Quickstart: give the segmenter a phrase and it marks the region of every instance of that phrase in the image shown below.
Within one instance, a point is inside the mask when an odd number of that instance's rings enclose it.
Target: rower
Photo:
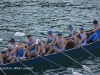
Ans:
[[[100,38],[100,25],[97,20],[95,20],[93,21],[94,27],[95,29],[89,32],[89,34],[93,33],[87,40],[87,42],[91,41],[92,39],[94,43],[96,41]]]
[[[20,40],[17,45],[17,46],[13,52],[10,54],[15,54],[16,52],[16,57],[14,57],[12,61],[11,62],[11,63],[16,61],[18,59],[19,60],[23,60],[25,57],[25,47],[22,42],[21,40]]]
[[[3,56],[1,52],[0,55],[0,65],[3,65]]]
[[[62,33],[60,32],[57,33],[57,38],[55,43],[55,47],[53,46],[50,47],[50,49],[47,54],[51,54],[49,53],[54,52],[61,50],[59,51],[64,51],[65,50],[65,46],[66,46],[65,40],[62,36]]]
[[[73,28],[71,24],[69,24],[68,27],[69,31],[70,29],[69,33],[69,37],[66,38],[66,45],[71,44],[75,43],[74,42],[74,37],[76,33],[76,32]]]
[[[15,56],[16,54],[11,55],[11,53],[16,47],[15,41],[13,37],[11,40],[10,38],[10,42],[9,40],[10,44],[9,48],[8,46],[7,53],[5,54],[3,54],[3,58],[7,60],[10,61],[14,58],[11,56]],[[6,58],[7,58],[8,59],[6,59]]]
[[[45,54],[45,47],[43,43],[38,39],[36,39],[36,44],[38,47],[38,54],[41,55]]]
[[[28,50],[26,54],[28,57],[29,60],[30,58],[36,56],[36,40],[31,37],[33,36],[29,35],[28,34],[28,39],[27,43],[28,45],[27,50]]]
[[[56,41],[56,37],[53,35],[52,31],[48,31],[47,34],[48,32],[47,40],[46,38],[45,46],[46,50],[49,50],[50,48],[50,46],[54,45],[55,41]]]
[[[85,29],[81,27],[79,33],[76,34],[74,38],[74,40],[76,44],[76,46],[82,46],[80,45],[85,46],[87,44],[86,39],[87,41],[87,37],[86,34],[84,30]]]

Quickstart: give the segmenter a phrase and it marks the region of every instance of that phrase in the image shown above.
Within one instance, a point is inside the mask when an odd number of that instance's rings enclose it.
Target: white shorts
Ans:
[[[25,57],[18,57],[22,60],[24,60]]]

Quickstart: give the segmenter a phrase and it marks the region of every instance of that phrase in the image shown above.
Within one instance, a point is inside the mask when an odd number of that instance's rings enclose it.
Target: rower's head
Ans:
[[[48,36],[52,36],[53,34],[51,30],[47,32]]]
[[[39,39],[36,39],[36,44],[40,44],[41,43]]]
[[[59,39],[62,38],[62,34],[63,33],[59,32],[58,31],[57,36]]]
[[[15,39],[13,38],[8,41],[12,44],[16,43],[15,42]]]
[[[93,23],[95,26],[98,25],[98,21],[96,20],[94,20]]]
[[[82,27],[80,27],[79,31],[80,29],[80,33],[84,33],[84,28]]]
[[[20,45],[22,45],[22,40],[19,40],[18,43]]]
[[[33,36],[29,35],[27,37],[29,41],[32,41],[32,37]]]
[[[73,28],[71,24],[68,24],[68,28],[69,30],[73,30]]]

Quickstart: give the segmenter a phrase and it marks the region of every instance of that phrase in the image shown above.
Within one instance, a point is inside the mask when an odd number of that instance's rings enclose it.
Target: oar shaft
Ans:
[[[72,58],[68,55],[60,51],[61,53],[69,58],[77,63],[81,66],[82,66],[82,64]]]
[[[81,48],[87,52],[95,58],[97,59],[97,57],[93,54],[84,48],[82,46]]]
[[[41,56],[40,57],[42,58],[58,66],[61,67],[65,68],[65,67],[58,64],[52,61],[45,58]]]
[[[29,69],[34,75],[38,75],[30,69],[24,64],[20,61],[14,57],[14,59],[19,61],[22,65]]]
[[[4,75],[8,75],[1,69],[0,69]]]

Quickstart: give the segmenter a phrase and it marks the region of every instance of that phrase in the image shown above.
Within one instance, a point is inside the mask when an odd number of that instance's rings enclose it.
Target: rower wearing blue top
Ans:
[[[66,46],[65,40],[62,36],[62,33],[60,32],[57,33],[57,38],[55,44],[55,48],[54,46],[50,47],[50,49],[47,54],[51,54],[49,53],[59,51],[64,51],[65,50],[65,46]]]
[[[100,37],[100,25],[97,20],[95,20],[93,21],[94,27],[95,29],[93,31],[89,32],[90,33],[88,34],[93,33],[87,40],[88,43],[90,40],[93,40],[93,42],[97,41]]]
[[[29,35],[28,36],[28,42],[27,40],[28,45],[27,49],[28,51],[26,54],[28,57],[29,60],[30,58],[36,56],[37,49],[36,44],[36,40],[31,37],[33,36]]]
[[[52,31],[48,31],[47,34],[48,34],[45,44],[46,50],[49,50],[50,48],[50,46],[54,45],[55,41],[56,41],[56,37],[54,36]]]
[[[14,58],[12,56],[15,56],[17,54],[12,54],[11,56],[11,51],[12,53],[13,51],[16,47],[15,41],[13,37],[12,39],[9,40],[10,44],[10,45],[7,50],[7,53],[5,54],[3,54],[3,58],[7,58],[8,61],[10,61]]]
[[[3,56],[1,52],[0,55],[0,65],[3,65]]]
[[[28,43],[28,48],[30,51],[35,50],[35,46],[36,45],[32,46],[33,43],[35,43],[35,39],[33,39],[31,35],[28,35],[27,38],[28,38],[27,45]],[[31,45],[32,47],[30,47]]]
[[[72,44],[74,41],[74,37],[76,34],[76,32],[73,28],[71,24],[68,24],[68,29],[70,30],[69,33],[69,37],[66,38],[66,46],[68,44]]]
[[[80,32],[75,35],[74,40],[76,44],[76,46],[85,46],[87,43],[86,39],[87,41],[87,36],[84,30],[85,29],[81,27],[80,30]],[[79,36],[79,37],[78,38],[78,36]]]
[[[14,51],[11,54],[15,54],[16,53],[16,57],[13,58],[13,60],[11,62],[15,62],[15,60],[19,59],[18,60],[23,60],[25,56],[25,46],[23,45],[22,41],[20,40],[17,45],[17,46]],[[15,59],[16,58],[16,59]]]
[[[36,39],[36,44],[38,48],[38,53],[37,51],[38,55],[42,55],[45,54],[45,45],[38,39]]]

